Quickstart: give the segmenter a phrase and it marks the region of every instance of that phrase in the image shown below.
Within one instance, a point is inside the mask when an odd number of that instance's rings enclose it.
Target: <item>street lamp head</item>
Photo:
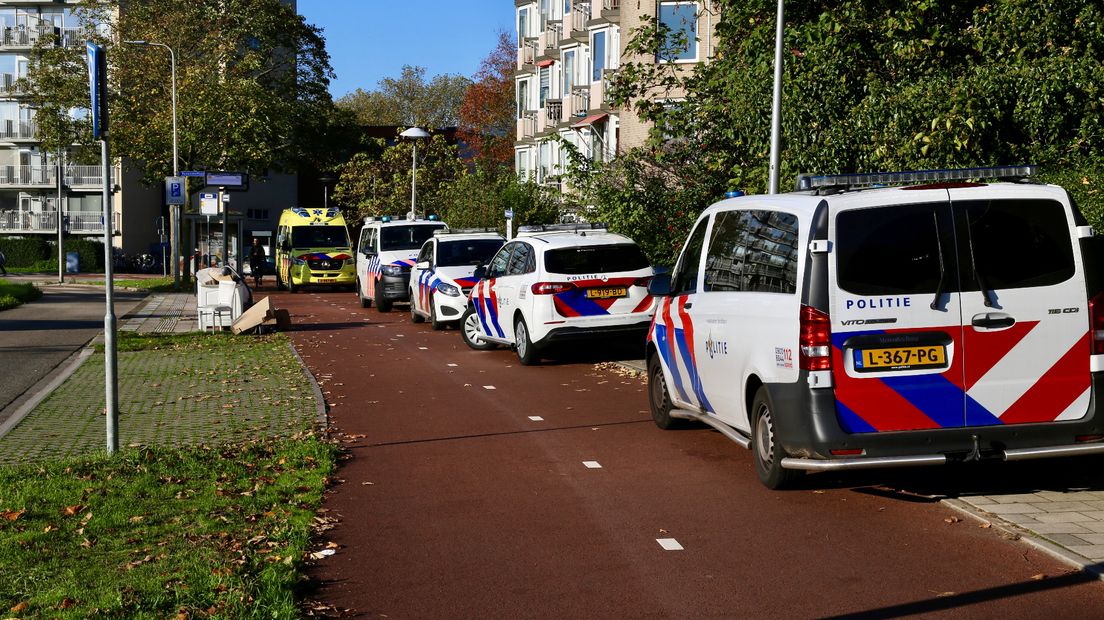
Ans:
[[[148,45],[148,42],[144,40],[125,40],[127,41],[122,41],[127,44],[138,45]]]
[[[429,138],[430,134],[423,129],[418,127],[412,127],[398,134],[401,137],[414,140],[415,139],[422,139]]]

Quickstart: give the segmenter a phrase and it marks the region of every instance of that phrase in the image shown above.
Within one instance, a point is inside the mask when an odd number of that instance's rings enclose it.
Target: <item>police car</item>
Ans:
[[[1092,233],[1064,188],[1029,182],[1030,166],[801,178],[795,193],[732,198],[710,206],[698,217],[672,274],[656,277],[649,290],[659,301],[646,349],[651,411],[657,426],[668,429],[686,419],[701,420],[753,451],[758,476],[770,488],[783,486],[801,472],[947,463],[991,458],[1018,460],[1104,452],[1104,417],[1095,409],[1104,388],[1104,297],[1091,259]],[[978,182],[974,179],[1007,179],[1012,182]]]
[[[356,290],[361,306],[366,308],[373,304],[379,312],[389,312],[396,301],[408,301],[410,270],[421,247],[436,231],[446,229],[446,225],[432,216],[424,220],[400,220],[385,216],[380,218],[366,217],[357,244],[356,267]]]
[[[486,263],[504,245],[505,239],[492,228],[469,228],[462,229],[438,230],[422,247],[411,272],[409,292],[411,319],[415,324],[428,320],[434,330],[443,329],[447,324],[459,321],[467,308],[469,295],[477,280],[473,275],[477,267]]]
[[[471,348],[484,349],[499,345],[513,346],[522,365],[538,364],[543,350],[551,343],[574,341],[578,347],[587,347],[593,339],[601,337],[642,337],[648,332],[654,303],[646,288],[655,271],[635,242],[624,236],[608,232],[603,224],[569,224],[550,226],[522,226],[517,238],[503,246],[486,267],[475,270],[475,276],[480,279],[471,291],[471,302],[463,318],[462,333],[465,341]]]

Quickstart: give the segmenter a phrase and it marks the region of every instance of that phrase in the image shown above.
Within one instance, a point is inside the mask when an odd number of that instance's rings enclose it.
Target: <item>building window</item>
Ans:
[[[663,49],[657,55],[657,61],[696,61],[698,57],[697,48],[697,21],[698,9],[697,2],[675,1],[661,1],[659,4],[658,21],[668,29],[667,41]]]
[[[247,209],[247,215],[248,219],[253,220],[268,220],[270,217],[270,210],[266,208],[262,209],[258,208],[256,209]]]
[[[517,116],[519,119],[524,117],[525,114],[528,110],[528,80],[520,80],[517,85]]]
[[[576,50],[572,49],[563,52],[562,59],[563,69],[563,97],[569,96],[574,85],[576,61]]]
[[[539,98],[539,108],[544,108],[546,101],[549,96],[550,86],[550,67],[545,66],[540,69],[539,78],[540,83]]]
[[[606,31],[594,31],[591,39],[592,63],[592,82],[599,82],[602,78],[602,74],[606,66]]]
[[[519,49],[524,47],[524,39],[529,36],[529,24],[528,26],[529,9],[526,7],[518,10],[518,25],[517,30],[518,34],[517,39]]]
[[[571,0],[563,0],[563,13],[566,17],[572,10],[572,5]]]

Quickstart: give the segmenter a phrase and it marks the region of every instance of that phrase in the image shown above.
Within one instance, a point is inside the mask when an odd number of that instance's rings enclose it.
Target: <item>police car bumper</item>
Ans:
[[[984,426],[973,426],[873,433],[848,433],[838,424],[833,389],[809,389],[803,377],[797,384],[767,384],[774,407],[777,439],[789,456],[781,461],[782,468],[814,471],[832,471],[932,465],[985,460],[1012,461],[1096,454],[1104,454],[1104,415],[1096,411],[1097,395],[1104,394],[1104,373],[1092,373],[1092,396],[1085,415],[1079,420]]]
[[[639,338],[642,343],[646,336],[651,323],[650,316],[647,320],[629,324],[596,324],[580,326],[551,327],[540,340],[543,343],[556,343],[590,339],[615,338]]]
[[[457,321],[461,319],[468,306],[469,301],[467,297],[463,296],[449,296],[438,292],[434,294],[434,302],[436,305],[436,317],[439,322]]]

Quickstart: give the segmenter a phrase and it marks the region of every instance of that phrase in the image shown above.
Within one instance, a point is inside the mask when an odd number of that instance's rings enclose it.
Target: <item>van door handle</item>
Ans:
[[[688,309],[692,308],[693,304],[694,303],[689,301],[685,303],[684,303],[683,307],[684,309]]]
[[[971,324],[976,327],[991,329],[1004,329],[1013,326],[1016,322],[1015,318],[1009,315],[1001,313],[985,313],[972,316]]]

